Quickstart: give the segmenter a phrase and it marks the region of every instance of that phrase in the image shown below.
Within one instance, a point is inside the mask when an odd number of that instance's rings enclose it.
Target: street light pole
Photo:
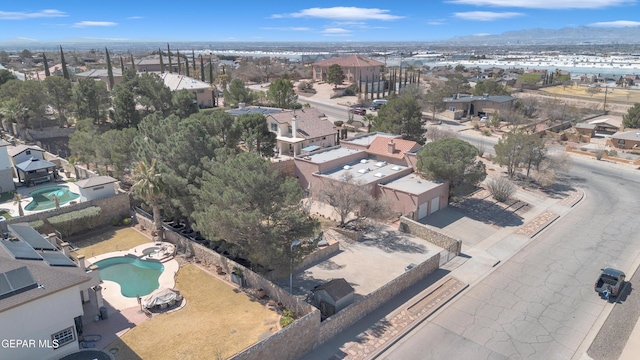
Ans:
[[[293,294],[292,284],[293,264],[293,248],[294,246],[298,246],[301,244],[300,240],[297,239],[293,241],[292,242],[290,246],[291,263],[290,274],[290,293]]]

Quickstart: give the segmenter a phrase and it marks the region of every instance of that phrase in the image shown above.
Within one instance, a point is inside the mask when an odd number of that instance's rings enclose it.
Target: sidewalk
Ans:
[[[355,360],[374,359],[399,340],[406,334],[447,304],[467,288],[476,284],[491,273],[496,266],[507,260],[525,246],[538,234],[560,217],[570,211],[582,198],[584,194],[580,189],[561,199],[547,199],[538,203],[534,208],[523,216],[523,225],[517,227],[503,228],[472,247],[463,246],[462,254],[452,260],[437,271],[364,318],[346,330],[305,356],[304,360],[337,359],[350,359]],[[406,293],[414,293],[409,298]],[[640,326],[638,332],[640,337]]]

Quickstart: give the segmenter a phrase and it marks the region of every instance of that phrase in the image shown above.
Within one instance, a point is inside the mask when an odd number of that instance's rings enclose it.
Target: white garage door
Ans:
[[[439,197],[438,197],[431,199],[431,207],[429,215],[439,210]]]
[[[418,206],[418,220],[423,218],[427,216],[428,204],[428,202],[426,202]]]

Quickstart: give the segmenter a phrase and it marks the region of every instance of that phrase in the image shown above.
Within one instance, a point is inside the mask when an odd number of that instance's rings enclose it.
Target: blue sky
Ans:
[[[316,1],[263,0],[225,1],[165,1],[161,0],[113,1],[46,1],[32,0],[28,1],[1,1],[0,6],[0,41],[18,38],[51,41],[74,38],[91,38],[174,41],[182,40],[205,41],[431,41],[466,35],[497,34],[507,31],[536,28],[555,29],[566,27],[588,26],[609,27],[640,26],[640,8],[637,0],[458,0]]]

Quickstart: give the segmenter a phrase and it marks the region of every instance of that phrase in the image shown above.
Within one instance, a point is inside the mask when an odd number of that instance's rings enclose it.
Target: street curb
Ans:
[[[455,298],[461,293],[469,287],[469,284],[463,283],[463,286],[453,293],[446,297],[444,301],[439,302],[436,306],[434,306],[428,311],[417,318],[413,321],[401,331],[394,335],[389,341],[385,342],[383,346],[381,346],[369,355],[366,359],[375,359],[394,345],[404,337],[408,333],[412,331],[445,305]],[[458,281],[455,277],[449,277],[446,281],[442,282],[426,295],[415,301],[412,301],[411,305],[404,307],[403,311],[409,311],[409,309],[418,304],[422,300],[435,292],[443,286],[445,282],[451,279]]]

